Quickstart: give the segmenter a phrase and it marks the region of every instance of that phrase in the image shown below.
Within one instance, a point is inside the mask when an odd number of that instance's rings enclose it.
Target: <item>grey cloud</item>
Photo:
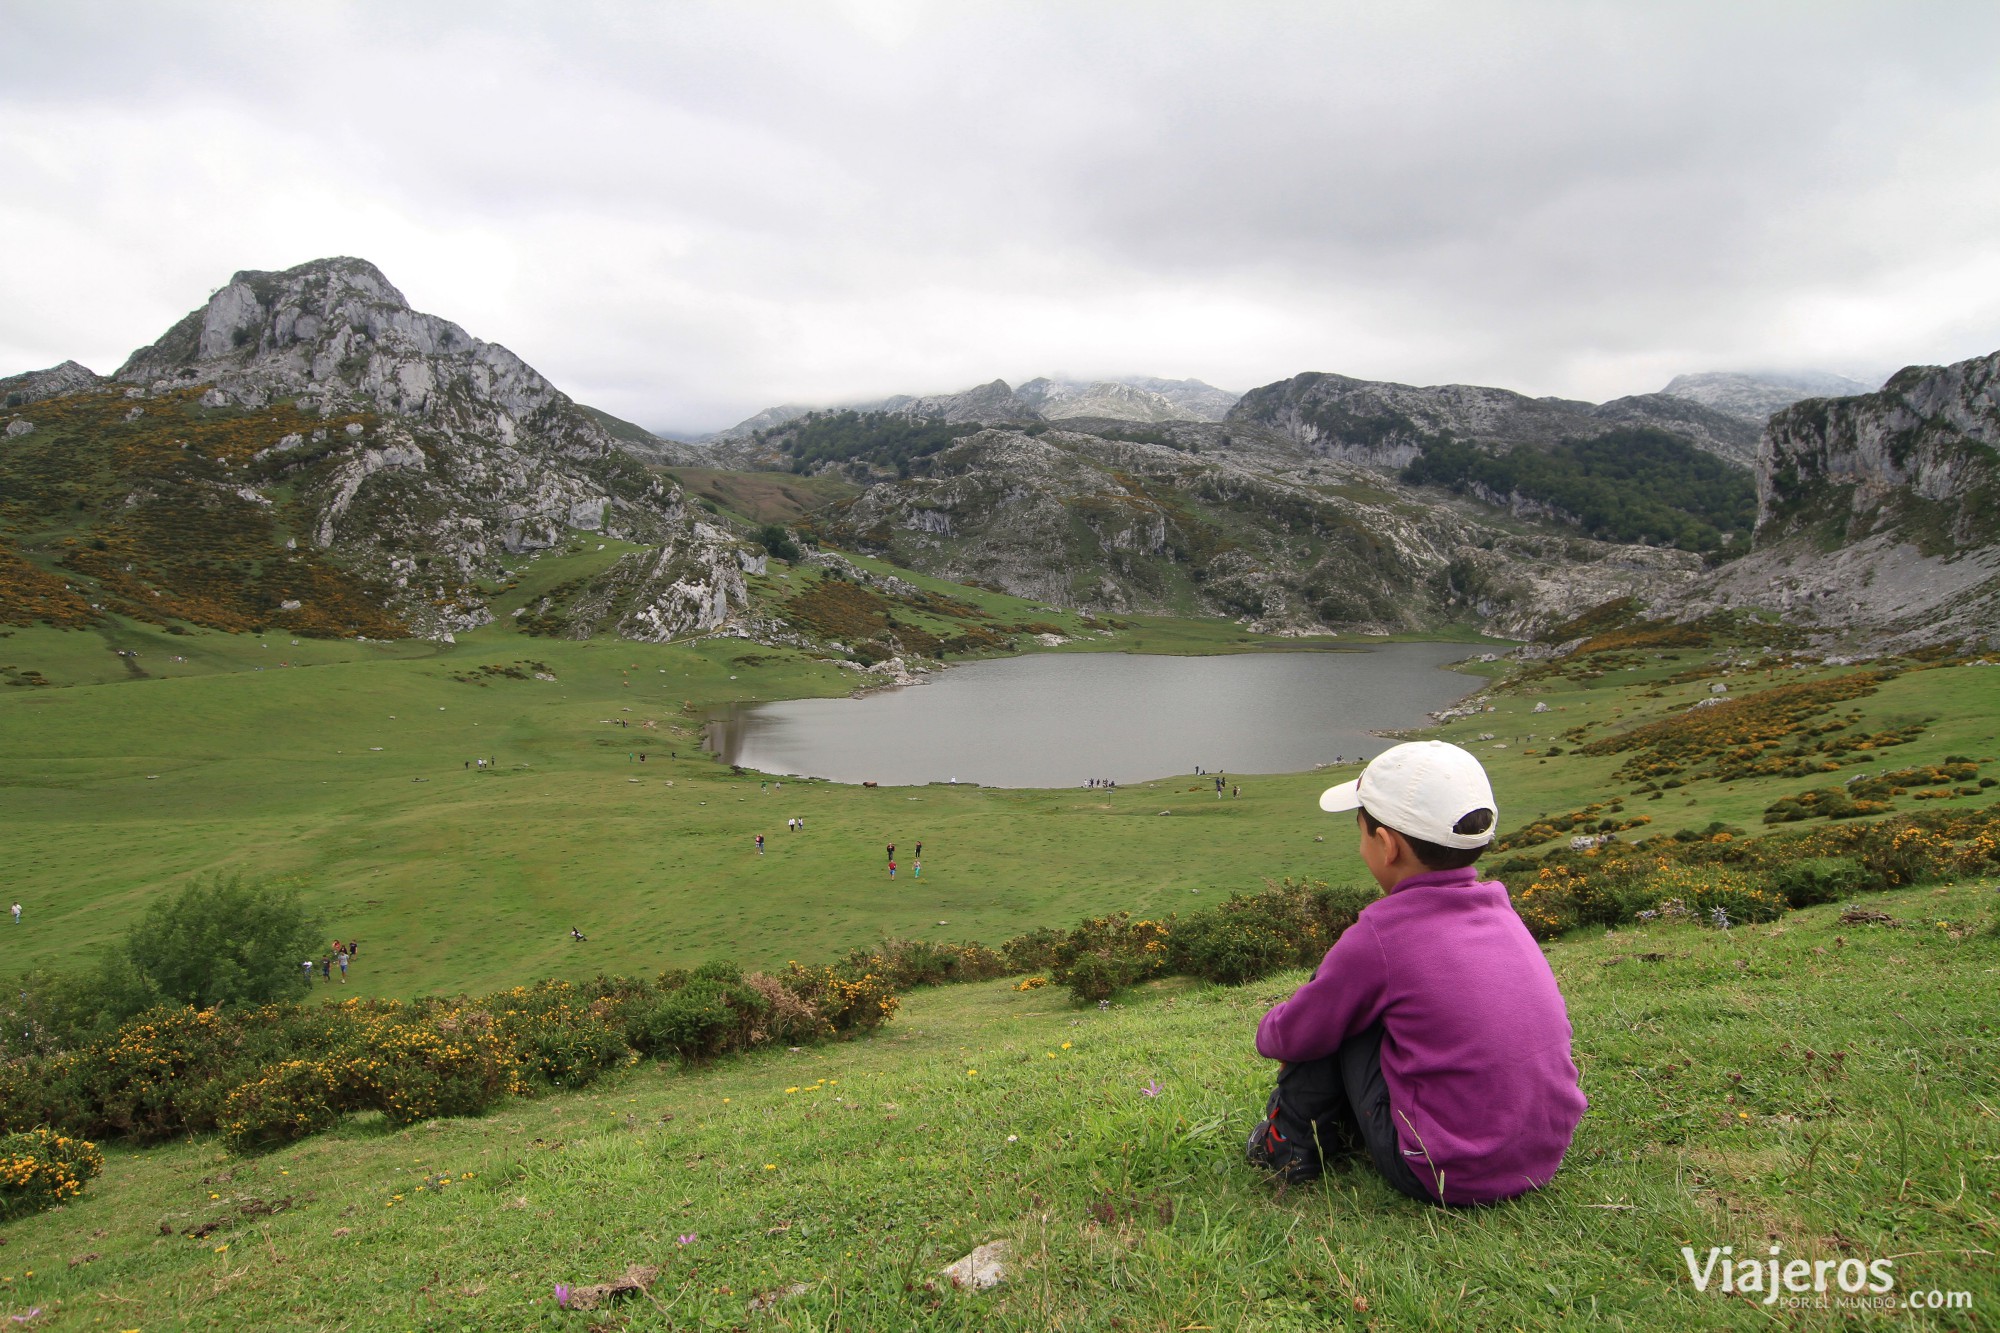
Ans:
[[[275,267],[342,250],[375,259],[420,304],[508,345],[577,394],[649,425],[715,427],[769,404],[954,388],[1002,375],[1149,371],[1247,387],[1311,368],[1418,381],[1471,380],[1592,398],[1657,388],[1674,372],[1732,365],[1874,364],[1969,355],[2000,344],[1999,245],[1988,224],[2000,202],[2000,13],[1985,5],[1125,4],[230,5],[60,6],[0,1],[17,62],[0,94],[0,170],[25,188],[0,205],[0,346],[0,373],[74,356],[113,363],[241,267]]]

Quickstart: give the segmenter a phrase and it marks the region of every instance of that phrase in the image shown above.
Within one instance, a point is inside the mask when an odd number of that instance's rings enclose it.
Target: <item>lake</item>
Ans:
[[[814,699],[738,705],[709,720],[706,747],[726,762],[769,773],[908,786],[952,780],[1004,787],[1079,787],[1092,778],[1128,782],[1174,774],[1298,772],[1338,759],[1377,754],[1390,743],[1370,732],[1427,725],[1426,713],[1447,706],[1479,687],[1480,679],[1440,668],[1476,651],[1463,644],[1411,642],[1339,651],[1290,651],[1194,657],[1096,653],[1040,654],[957,666],[931,675],[926,685],[881,691],[860,698]]]

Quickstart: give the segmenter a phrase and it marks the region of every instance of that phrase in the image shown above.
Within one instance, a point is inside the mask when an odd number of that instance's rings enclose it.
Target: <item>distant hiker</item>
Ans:
[[[761,833],[755,836],[755,844],[758,855],[761,856],[764,854],[764,847],[765,841],[764,837]]]
[[[914,854],[915,859],[920,860],[923,849],[923,844],[920,839],[915,845]]]
[[[1474,755],[1443,741],[1391,746],[1356,779],[1325,790],[1318,802],[1324,812],[1356,811],[1361,858],[1384,891],[1337,940],[1310,981],[1264,1015],[1255,1034],[1258,1053],[1282,1064],[1265,1116],[1248,1143],[1249,1160],[1292,1182],[1312,1180],[1323,1170],[1323,1145],[1349,1145],[1365,1154],[1389,1185],[1409,1198],[1455,1205],[1489,1203],[1541,1187],[1555,1175],[1586,1106],[1572,1054],[1572,1030],[1555,975],[1498,881],[1481,881],[1474,864],[1491,842],[1498,808],[1487,776]]]
[[[1240,785],[1238,786],[1232,786],[1232,799],[1240,798]]]
[[[644,763],[647,757],[645,753],[641,752],[638,756],[639,762]]]
[[[892,858],[888,863],[888,873],[890,879],[895,879],[897,871],[897,864]]]
[[[896,848],[895,844],[892,842],[887,845],[886,852],[887,858],[892,861],[894,859]]]
[[[342,985],[346,981],[350,959],[350,955],[344,951],[336,953],[336,959],[341,975]]]
[[[469,760],[466,760],[463,765],[466,770],[470,769],[471,765]]]
[[[913,878],[920,878],[922,869],[922,865],[921,860],[913,860]]]
[[[348,951],[351,959],[358,959],[358,942],[350,941],[348,944]]]
[[[12,905],[12,914],[14,923],[19,924],[22,917],[22,906],[18,901]]]
[[[303,961],[304,974],[305,980],[310,984],[314,973],[315,967],[314,961],[309,958]]]
[[[572,927],[571,934],[574,941],[581,942],[585,942],[588,938],[574,927]]]
[[[323,983],[331,984],[332,964],[332,957],[328,955],[321,958],[321,968]]]

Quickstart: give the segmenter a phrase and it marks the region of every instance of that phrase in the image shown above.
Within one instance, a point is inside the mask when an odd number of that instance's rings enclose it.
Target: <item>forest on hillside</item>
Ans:
[[[1430,441],[1400,475],[1406,483],[1435,486],[1499,503],[1530,502],[1551,508],[1595,538],[1621,543],[1648,542],[1718,556],[1745,552],[1757,511],[1752,473],[1656,428],[1632,426],[1585,439],[1565,438],[1548,447],[1523,446],[1497,454],[1457,440]]]

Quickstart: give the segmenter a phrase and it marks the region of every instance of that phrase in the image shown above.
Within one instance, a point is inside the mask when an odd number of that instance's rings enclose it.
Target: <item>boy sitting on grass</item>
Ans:
[[[1261,1123],[1249,1141],[1249,1159],[1292,1182],[1320,1176],[1323,1155],[1361,1149],[1392,1187],[1414,1199],[1461,1205],[1494,1202],[1538,1188],[1554,1176],[1586,1105],[1571,1056],[1571,1027],[1550,966],[1516,914],[1502,883],[1479,880],[1472,864],[1490,843],[1498,812],[1488,779],[1474,755],[1443,741],[1396,745],[1368,764],[1360,778],[1325,791],[1319,803],[1326,812],[1357,811],[1362,858],[1385,891],[1337,941],[1309,982],[1263,1016],[1255,1040],[1260,1055],[1285,1062]]]

